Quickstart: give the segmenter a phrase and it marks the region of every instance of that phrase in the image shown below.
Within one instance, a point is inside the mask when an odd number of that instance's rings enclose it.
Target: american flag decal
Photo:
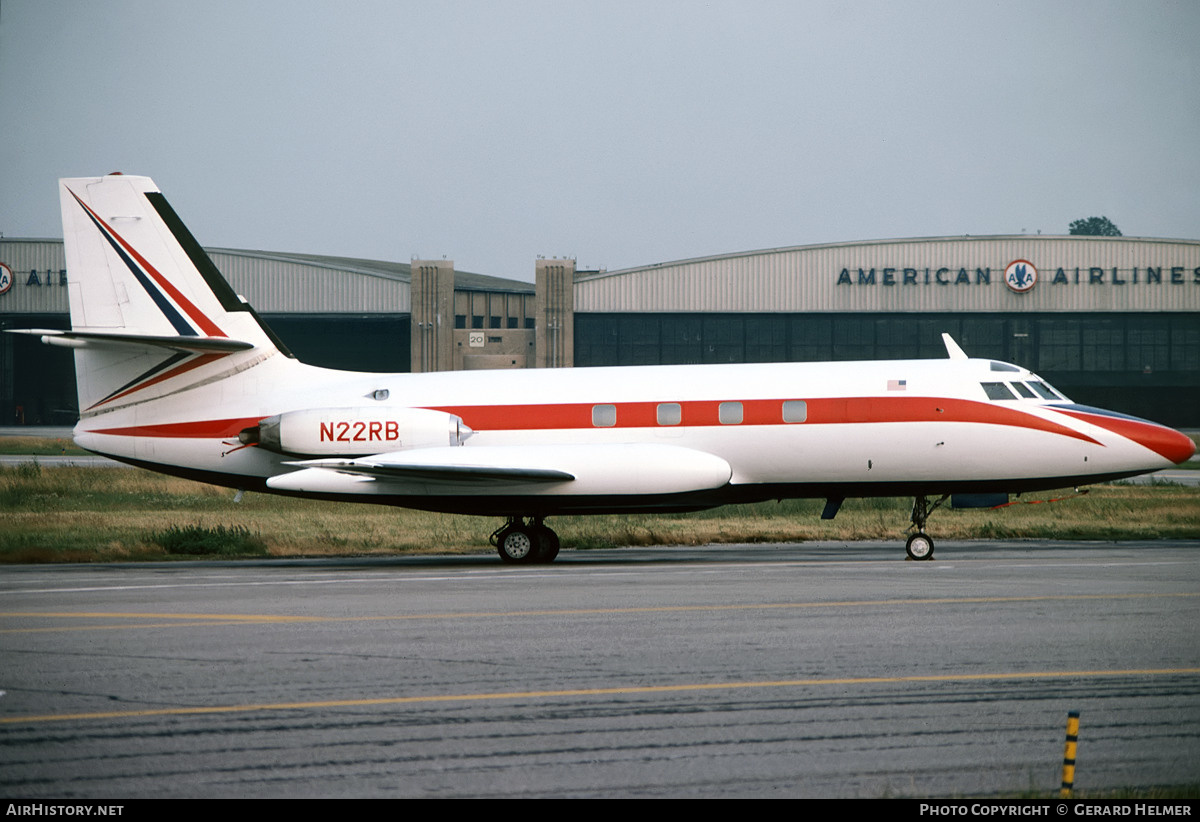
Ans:
[[[902,391],[906,390],[906,380],[896,380],[888,380],[887,387],[887,391]]]

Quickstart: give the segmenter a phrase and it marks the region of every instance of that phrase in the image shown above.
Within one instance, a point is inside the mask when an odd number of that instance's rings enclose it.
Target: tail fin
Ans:
[[[239,371],[266,357],[287,352],[243,299],[236,295],[148,177],[113,176],[59,180],[72,331],[41,332],[46,343],[74,348],[81,415],[117,408],[174,393],[230,369]]]

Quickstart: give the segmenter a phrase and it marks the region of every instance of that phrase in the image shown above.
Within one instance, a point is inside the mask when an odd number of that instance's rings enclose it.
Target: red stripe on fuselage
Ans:
[[[126,436],[164,438],[227,438],[237,436],[243,429],[257,425],[263,417],[251,417],[253,418],[196,421],[190,422],[144,425],[91,430],[86,433]]]
[[[921,397],[857,397],[853,398],[821,398],[801,400],[807,404],[807,419],[801,423],[785,423],[782,414],[784,399],[741,400],[743,414],[742,425],[808,425],[853,423],[956,422],[1004,425],[1041,430],[1099,444],[1096,440],[1071,428],[1007,406],[968,400]],[[593,429],[592,410],[598,403],[461,406],[436,406],[429,409],[457,415],[474,431]],[[616,419],[615,428],[667,428],[657,423],[658,402],[615,403]],[[723,401],[680,401],[680,426],[720,426],[719,409]]]
[[[1101,427],[1133,441],[1155,452],[1174,463],[1179,464],[1188,460],[1196,451],[1195,443],[1187,436],[1175,430],[1147,421],[1100,414],[1095,414],[1062,408],[1054,408],[1056,412]]]
[[[785,424],[782,417],[783,399],[741,401],[743,412],[742,426],[781,425],[869,424],[919,422],[947,422],[1001,425],[1038,430],[1099,444],[1096,440],[1071,428],[1013,408],[969,400],[916,397],[808,398],[806,422]],[[427,409],[458,415],[474,431],[557,430],[585,429],[598,430],[592,423],[593,403],[490,406],[440,406]],[[92,433],[132,436],[182,438],[229,437],[259,423],[262,417],[244,419],[205,421],[138,426],[97,430]],[[616,409],[616,425],[609,428],[671,428],[657,424],[658,402],[613,403]],[[681,401],[681,426],[724,426],[719,420],[720,401]]]

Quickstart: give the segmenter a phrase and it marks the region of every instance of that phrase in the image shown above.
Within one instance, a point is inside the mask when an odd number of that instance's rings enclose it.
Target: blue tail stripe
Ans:
[[[108,228],[85,208],[85,212],[129,269],[147,293],[179,334],[186,336],[198,336],[196,331],[150,280],[145,273],[128,255],[112,235]]]

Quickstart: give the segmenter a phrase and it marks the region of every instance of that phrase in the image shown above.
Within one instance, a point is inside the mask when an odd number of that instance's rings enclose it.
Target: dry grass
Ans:
[[[28,455],[43,456],[62,455],[75,456],[84,455],[88,452],[76,446],[70,438],[56,438],[25,436],[6,436],[0,438],[0,454],[7,455]]]
[[[429,513],[381,506],[322,502],[250,493],[238,504],[229,490],[137,470],[78,467],[45,468],[30,465],[0,470],[0,562],[68,562],[167,558],[152,536],[172,524],[210,528],[243,526],[266,542],[270,555],[279,557],[488,552],[487,535],[500,524],[499,519]],[[911,499],[848,499],[835,521],[819,520],[822,500],[801,500],[733,506],[687,515],[564,516],[550,520],[566,548],[600,548],[635,545],[878,539],[900,539],[907,527]],[[940,539],[1003,538],[1131,539],[1200,538],[1200,489],[1171,486],[1099,485],[1084,497],[1068,491],[1023,497],[1021,503],[1066,496],[1057,503],[1019,504],[996,510],[945,510],[935,513],[929,529]]]

